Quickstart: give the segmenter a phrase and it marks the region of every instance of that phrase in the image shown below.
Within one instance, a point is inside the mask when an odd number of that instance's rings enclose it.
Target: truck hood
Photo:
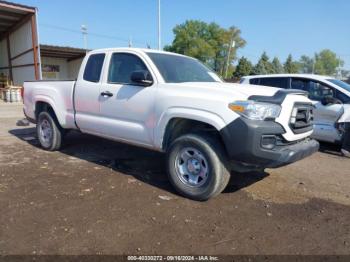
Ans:
[[[262,86],[243,84],[228,83],[218,82],[187,82],[183,83],[176,84],[189,88],[203,88],[216,94],[220,93],[235,94],[239,94],[247,98],[253,95],[269,96],[273,96],[279,89],[279,88],[270,87],[266,86]]]

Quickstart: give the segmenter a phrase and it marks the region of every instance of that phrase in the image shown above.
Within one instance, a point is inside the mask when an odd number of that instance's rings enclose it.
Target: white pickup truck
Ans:
[[[305,92],[298,90],[286,90],[267,87],[223,83],[217,75],[195,59],[181,55],[147,49],[122,48],[95,50],[87,54],[82,64],[77,81],[37,81],[24,83],[24,113],[30,121],[36,123],[38,138],[43,148],[51,151],[60,149],[65,132],[74,129],[82,132],[167,153],[167,168],[170,181],[179,193],[196,200],[206,200],[221,193],[228,183],[231,170],[245,171],[283,166],[307,157],[319,149],[318,143],[308,137],[313,133],[312,114],[313,107]]]

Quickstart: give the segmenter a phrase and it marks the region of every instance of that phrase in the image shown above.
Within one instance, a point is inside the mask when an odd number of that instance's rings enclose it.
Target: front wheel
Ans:
[[[45,111],[39,114],[36,128],[39,141],[42,147],[46,150],[51,151],[55,151],[60,149],[61,147],[63,134],[63,130],[59,125],[57,121],[50,113]]]
[[[203,201],[218,195],[224,190],[228,183],[230,176],[229,170],[226,167],[226,156],[221,143],[214,138],[206,135],[189,134],[177,138],[171,145],[167,153],[167,163],[168,173],[170,181],[176,190],[181,194],[189,198],[200,201]]]

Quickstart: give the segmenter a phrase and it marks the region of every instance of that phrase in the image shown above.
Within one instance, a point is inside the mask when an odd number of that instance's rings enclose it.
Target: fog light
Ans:
[[[266,149],[270,149],[270,150],[274,148],[276,144],[276,137],[273,135],[264,135],[263,137],[262,135],[261,142],[261,146]]]

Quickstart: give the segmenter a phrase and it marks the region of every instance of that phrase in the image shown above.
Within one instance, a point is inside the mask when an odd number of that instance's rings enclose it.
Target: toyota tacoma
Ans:
[[[46,150],[52,151],[61,149],[65,133],[69,130],[78,130],[82,132],[163,152],[167,155],[167,170],[170,182],[180,194],[195,200],[206,200],[221,193],[228,183],[231,171],[243,172],[247,171],[284,166],[307,157],[318,150],[319,144],[309,136],[313,133],[313,106],[305,91],[297,90],[286,90],[269,87],[225,83],[213,72],[197,60],[183,55],[147,49],[125,48],[115,48],[90,51],[83,61],[76,81],[37,81],[24,83],[24,110],[26,117],[37,125],[37,135],[41,145]]]

